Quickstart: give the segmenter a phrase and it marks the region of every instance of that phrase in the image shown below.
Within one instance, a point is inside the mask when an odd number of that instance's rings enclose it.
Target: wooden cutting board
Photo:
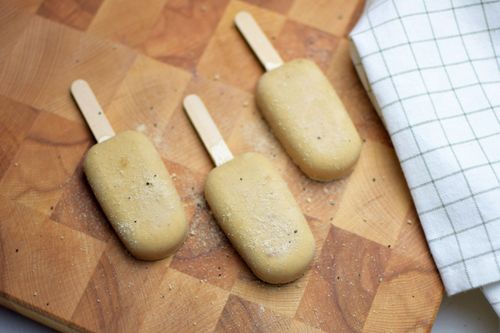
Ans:
[[[269,1],[107,0],[2,0],[0,8],[0,303],[62,330],[106,332],[268,332],[289,331],[340,332],[351,331],[378,332],[429,331],[442,298],[442,286],[427,247],[399,165],[392,146],[357,77],[349,58],[346,36],[363,9],[362,0],[273,0]],[[213,165],[181,108],[182,97],[190,92],[202,96],[234,154],[257,150],[270,158],[283,175],[307,217],[316,238],[317,250],[314,264],[302,279],[284,286],[270,286],[255,279],[218,228],[208,210],[202,194],[205,177]],[[85,153],[94,141],[69,93],[70,82],[80,77],[89,81],[116,131],[134,129],[144,132],[161,152],[184,202],[190,221],[190,236],[174,257],[158,262],[140,262],[129,256],[116,238],[92,194],[82,172],[81,163]],[[300,56],[314,59],[332,80],[365,142],[356,170],[344,180],[327,183],[311,182],[294,166],[269,131],[254,104],[253,91],[262,69],[232,24],[233,16],[240,10],[251,11],[286,61]]]

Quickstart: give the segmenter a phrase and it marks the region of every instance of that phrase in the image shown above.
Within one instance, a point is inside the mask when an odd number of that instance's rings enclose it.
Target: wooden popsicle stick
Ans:
[[[183,103],[186,112],[213,161],[216,166],[219,166],[233,159],[233,155],[227,146],[218,129],[200,97],[193,94],[185,97]]]
[[[278,53],[257,23],[251,14],[245,11],[240,11],[235,17],[235,24],[238,29],[257,57],[266,70],[269,71],[282,65],[283,61]]]
[[[81,79],[77,79],[71,85],[71,93],[93,134],[97,142],[100,143],[114,136],[115,133],[105,115],[92,90],[86,81]]]

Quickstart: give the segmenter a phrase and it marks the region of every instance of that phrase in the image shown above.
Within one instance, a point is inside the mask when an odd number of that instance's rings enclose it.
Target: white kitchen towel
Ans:
[[[428,243],[448,294],[454,294],[480,286],[500,317],[500,1],[442,0],[374,0],[367,2],[364,13],[351,33],[353,60],[363,82],[390,135],[412,194]]]

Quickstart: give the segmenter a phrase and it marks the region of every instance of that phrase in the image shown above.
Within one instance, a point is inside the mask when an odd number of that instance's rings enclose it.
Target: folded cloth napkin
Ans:
[[[353,60],[359,75],[390,135],[412,194],[429,246],[447,292],[451,295],[481,286],[486,297],[500,317],[500,1],[442,0],[374,0],[367,2],[364,13],[351,33]]]

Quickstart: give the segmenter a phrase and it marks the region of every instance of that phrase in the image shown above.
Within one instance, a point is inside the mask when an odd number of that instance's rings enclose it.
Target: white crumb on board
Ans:
[[[139,124],[136,128],[136,131],[143,133],[145,133],[147,130],[147,126],[144,124],[143,123]]]

